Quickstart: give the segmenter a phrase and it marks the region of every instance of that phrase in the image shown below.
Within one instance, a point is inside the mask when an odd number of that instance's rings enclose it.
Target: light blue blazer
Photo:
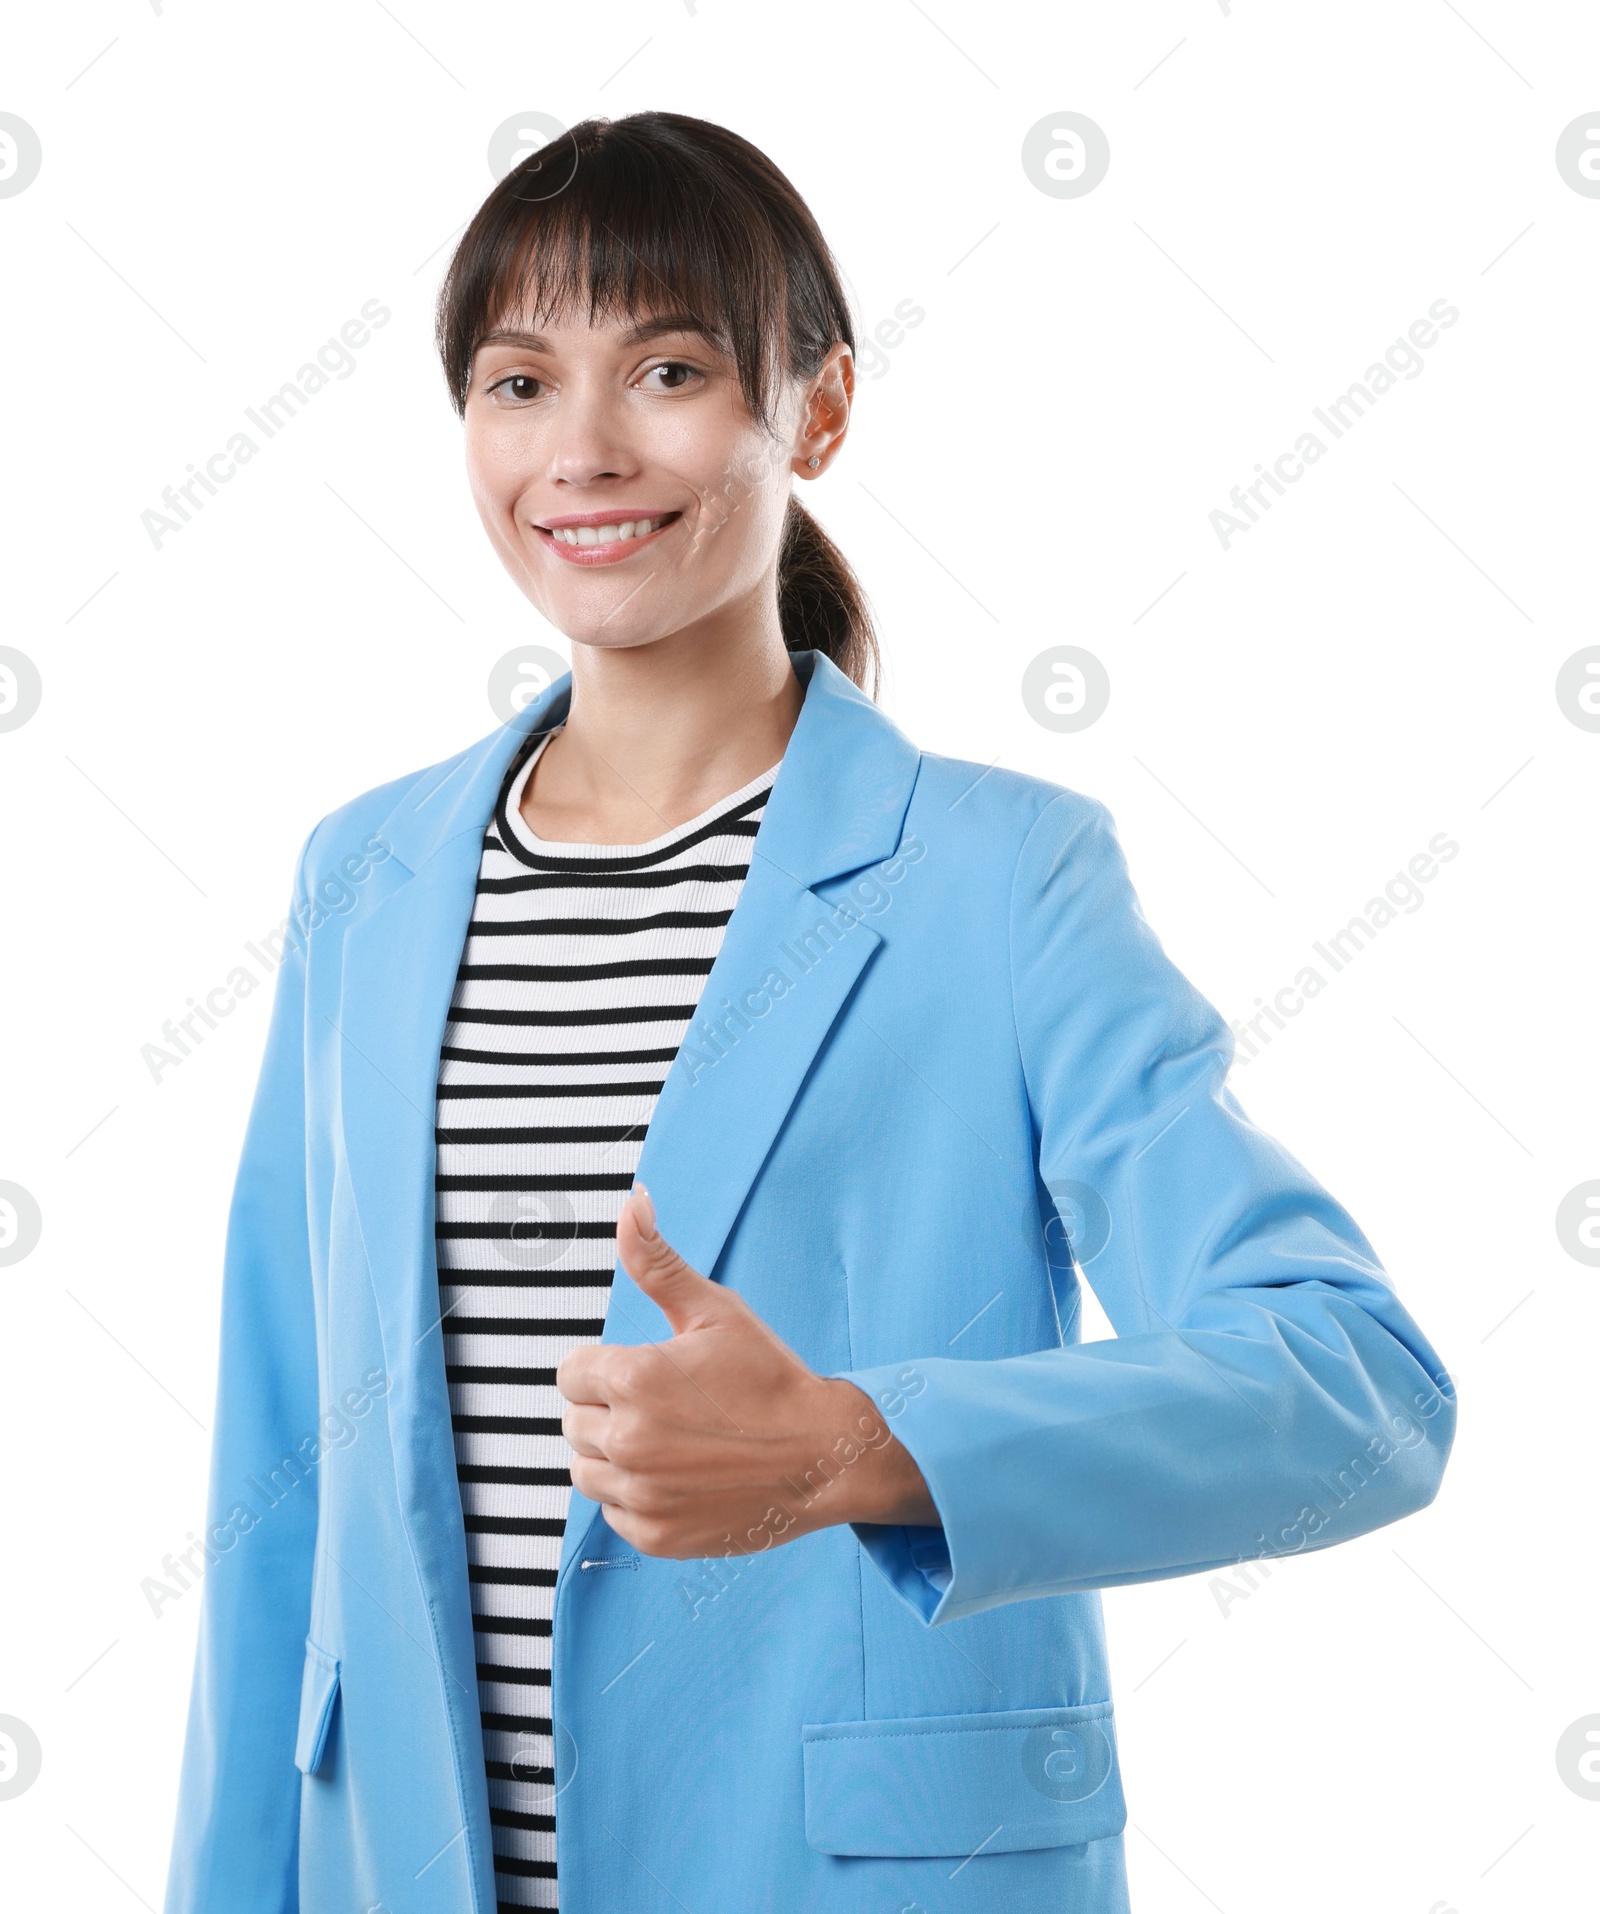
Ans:
[[[851,1377],[876,1402],[925,1475],[942,1527],[835,1526],[782,1545],[782,1506],[712,1562],[642,1558],[575,1492],[555,1591],[554,1736],[529,1758],[553,1766],[566,1914],[1114,1913],[1127,1907],[1118,1744],[1097,1589],[1326,1546],[1408,1515],[1435,1496],[1455,1428],[1452,1385],[1352,1218],[1225,1088],[1234,1039],[1170,961],[1141,912],[1106,808],[1046,781],[922,753],[820,653],[797,654],[805,696],[698,1019],[667,1078],[640,1163],[666,1235],[695,1267],[732,1286],[819,1373]],[[495,1914],[495,1893],[464,1536],[438,1315],[432,1212],[437,1061],[494,795],[522,734],[565,716],[566,677],[510,723],[446,762],[368,793],[321,821],[303,849],[269,1037],[230,1216],[203,1612],[167,1914]],[[666,1336],[666,1319],[618,1267],[603,1340],[628,1345]],[[1088,1278],[1116,1329],[1114,1341],[1080,1341],[1080,1279]],[[793,1498],[852,1462],[846,1443]]]

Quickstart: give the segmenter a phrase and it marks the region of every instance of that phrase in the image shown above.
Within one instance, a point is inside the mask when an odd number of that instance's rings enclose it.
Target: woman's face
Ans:
[[[843,436],[852,381],[848,349],[838,345],[810,385],[789,381],[779,395],[772,434],[750,416],[732,362],[699,331],[675,318],[548,322],[534,329],[512,315],[477,348],[465,410],[467,468],[474,499],[490,539],[521,590],[553,625],[575,642],[611,649],[649,644],[771,594],[792,473],[811,476],[810,455],[824,468]]]

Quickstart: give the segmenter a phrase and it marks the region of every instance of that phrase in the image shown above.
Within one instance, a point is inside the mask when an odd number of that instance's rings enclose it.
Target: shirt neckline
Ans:
[[[502,835],[509,834],[522,849],[542,859],[584,860],[633,859],[648,857],[672,846],[681,838],[704,830],[724,814],[745,804],[774,781],[781,766],[782,759],[737,790],[722,797],[694,817],[647,841],[615,843],[552,840],[540,837],[528,827],[520,812],[521,798],[541,754],[565,725],[558,725],[542,735],[506,789],[497,813]]]

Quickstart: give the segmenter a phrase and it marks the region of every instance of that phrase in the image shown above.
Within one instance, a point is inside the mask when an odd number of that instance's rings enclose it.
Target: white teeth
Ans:
[[[644,536],[660,528],[663,519],[642,518],[618,524],[558,528],[553,533],[554,538],[570,545],[585,546],[631,539]]]

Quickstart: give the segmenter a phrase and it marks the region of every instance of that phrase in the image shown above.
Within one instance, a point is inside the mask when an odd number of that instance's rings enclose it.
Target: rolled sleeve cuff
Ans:
[[[849,1525],[861,1546],[895,1590],[925,1623],[932,1625],[950,1618],[948,1596],[955,1573],[945,1528],[856,1522]],[[884,1416],[892,1432],[917,1462],[942,1521],[946,1512],[939,1488],[911,1419],[902,1413],[908,1402],[926,1386],[920,1367],[899,1363],[864,1370],[836,1372],[837,1379],[847,1380],[867,1394]]]

